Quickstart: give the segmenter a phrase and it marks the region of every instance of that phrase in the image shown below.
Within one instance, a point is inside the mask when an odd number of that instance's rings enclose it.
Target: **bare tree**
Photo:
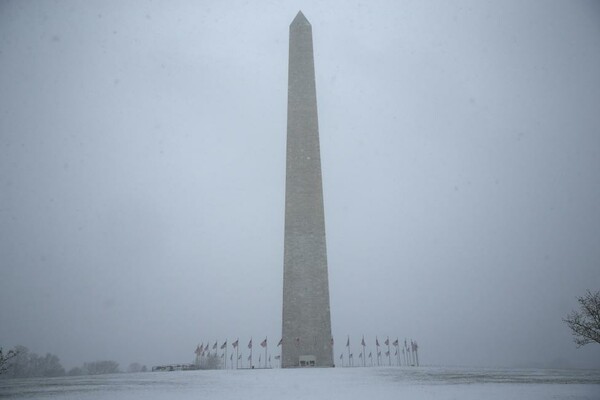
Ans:
[[[8,353],[4,354],[2,349],[0,346],[0,374],[1,374],[7,371],[10,365],[8,362],[13,358],[17,356],[18,352],[14,350],[9,350]]]
[[[593,342],[600,343],[600,291],[593,293],[588,289],[585,295],[577,298],[580,305],[580,311],[573,311],[569,314],[563,320],[570,328],[574,337],[574,342],[580,347]]]
[[[59,358],[55,355],[48,353],[44,356],[39,356],[38,354],[31,352],[24,346],[17,345],[15,349],[8,352],[5,356],[0,352],[0,357],[2,360],[1,372],[4,373],[3,377],[12,378],[47,377],[65,376],[65,371],[60,362]]]

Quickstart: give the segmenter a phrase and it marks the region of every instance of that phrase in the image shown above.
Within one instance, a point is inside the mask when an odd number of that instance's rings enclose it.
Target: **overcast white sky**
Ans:
[[[330,281],[332,325],[338,358],[348,334],[357,353],[361,334],[373,348],[376,335],[417,339],[422,363],[440,365],[550,365],[600,368],[600,345],[576,349],[561,318],[577,306],[575,297],[600,286],[600,3],[592,1],[350,1],[346,2],[88,1],[0,1],[0,343],[5,349],[21,343],[37,353],[55,352],[67,368],[97,359],[115,359],[124,367],[134,360],[149,365],[192,361],[197,343],[268,337],[272,348],[281,335],[288,26],[300,8],[313,25]]]

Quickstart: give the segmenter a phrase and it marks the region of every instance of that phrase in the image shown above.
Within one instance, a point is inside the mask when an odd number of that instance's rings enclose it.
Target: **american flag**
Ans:
[[[238,347],[239,339],[236,339],[236,341],[232,343],[232,345],[235,349],[236,348]]]
[[[252,346],[252,338],[251,338],[248,344],[248,348],[250,348],[251,350]]]
[[[266,338],[260,343],[261,347],[265,348],[267,345],[267,338]]]

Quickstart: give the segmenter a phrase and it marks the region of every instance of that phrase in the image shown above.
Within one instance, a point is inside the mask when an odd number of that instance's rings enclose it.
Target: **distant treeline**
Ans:
[[[96,375],[116,373],[120,373],[119,364],[115,361],[110,360],[87,362],[80,367],[74,367],[67,372],[61,364],[59,358],[55,355],[48,353],[44,356],[40,356],[36,353],[30,352],[28,348],[23,346],[16,346],[11,352],[11,357],[3,362],[3,367],[0,371],[0,378],[16,378],[49,377],[91,375]],[[147,372],[147,367],[137,363],[133,363],[128,366],[127,372]]]
[[[14,357],[7,361],[5,365],[5,370],[0,377],[5,378],[18,378],[41,377],[56,377],[65,375],[65,370],[60,363],[59,358],[55,355],[48,353],[44,356],[40,356],[35,353],[31,353],[25,346],[16,346],[13,350]]]

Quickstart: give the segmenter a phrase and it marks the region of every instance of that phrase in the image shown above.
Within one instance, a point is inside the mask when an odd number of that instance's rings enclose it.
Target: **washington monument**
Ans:
[[[288,87],[287,144],[284,250],[282,364],[283,368],[307,366],[333,367],[333,357],[324,214],[318,124],[312,36],[311,25],[300,11],[290,25]]]

